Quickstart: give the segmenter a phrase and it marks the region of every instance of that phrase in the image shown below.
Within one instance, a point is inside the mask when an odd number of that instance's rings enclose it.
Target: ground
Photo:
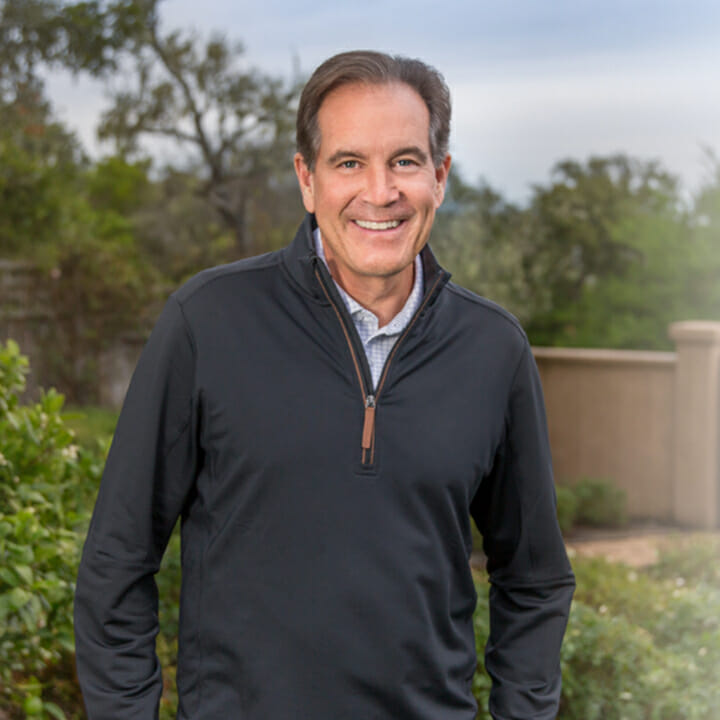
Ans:
[[[684,542],[705,534],[709,535],[714,533],[703,533],[654,524],[642,524],[616,530],[604,529],[582,528],[573,531],[567,539],[566,543],[571,555],[590,557],[601,556],[612,562],[622,562],[633,567],[644,567],[654,564],[658,559],[660,551],[664,548],[671,547],[679,542]]]
[[[617,529],[582,527],[573,529],[570,535],[565,538],[570,557],[603,557],[612,562],[622,562],[629,566],[638,568],[647,567],[657,562],[660,552],[665,548],[670,548],[680,542],[689,542],[696,538],[707,536],[720,537],[720,531],[706,532],[650,523],[634,523],[625,528]],[[474,551],[470,564],[477,569],[484,569],[485,559],[482,552]]]

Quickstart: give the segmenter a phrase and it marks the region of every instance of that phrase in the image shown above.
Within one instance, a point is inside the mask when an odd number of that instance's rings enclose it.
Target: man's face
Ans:
[[[316,215],[327,258],[336,280],[346,289],[379,277],[389,278],[404,272],[412,274],[412,261],[428,240],[436,210],[442,202],[450,161],[449,155],[438,169],[433,166],[429,144],[429,112],[422,98],[409,86],[398,83],[379,85],[354,83],[341,86],[327,95],[318,111],[320,146],[313,171],[309,170],[299,153],[295,158],[295,167],[301,187],[305,208]]]

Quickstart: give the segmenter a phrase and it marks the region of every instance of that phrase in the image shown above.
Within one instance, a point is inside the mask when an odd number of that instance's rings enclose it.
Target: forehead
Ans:
[[[371,84],[358,82],[343,85],[332,90],[323,100],[318,113],[318,125],[320,133],[320,155],[332,154],[339,149],[380,149],[398,145],[416,145],[429,152],[429,111],[423,99],[412,87],[403,83]]]

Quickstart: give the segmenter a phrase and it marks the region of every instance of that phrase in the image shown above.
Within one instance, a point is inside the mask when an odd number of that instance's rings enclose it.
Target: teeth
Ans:
[[[355,220],[356,224],[365,229],[376,230],[385,230],[394,228],[400,225],[400,220],[394,220],[383,222],[375,222],[369,221]]]

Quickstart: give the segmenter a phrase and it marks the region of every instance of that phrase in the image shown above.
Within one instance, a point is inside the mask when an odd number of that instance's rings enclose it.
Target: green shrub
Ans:
[[[96,406],[76,406],[63,411],[63,418],[66,424],[75,434],[77,444],[90,449],[96,449],[99,443],[102,448],[106,445],[113,434],[117,423],[118,415],[116,411]]]
[[[574,561],[577,587],[570,624],[563,651],[564,687],[562,720],[593,717],[612,718],[651,718],[659,720],[712,720],[720,715],[720,687],[717,682],[717,669],[720,665],[720,591],[705,585],[690,585],[679,576],[656,578],[652,569],[641,571],[596,558]],[[626,701],[618,703],[618,691]],[[615,695],[605,692],[614,687]]]
[[[624,491],[613,486],[611,482],[605,480],[589,478],[583,478],[574,486],[573,491],[577,500],[576,521],[581,524],[610,527],[620,527],[627,524],[626,495]]]
[[[578,501],[575,493],[572,488],[565,486],[556,486],[557,504],[557,515],[560,528],[563,534],[567,534],[572,529],[576,522],[577,508]]]
[[[689,538],[674,537],[672,545],[661,549],[657,563],[650,570],[651,575],[656,578],[673,579],[682,578],[686,584],[703,584],[710,585],[720,592],[720,536],[703,535],[696,535]]]
[[[2,631],[0,638],[0,705],[24,706],[27,717],[62,716],[60,708],[46,698],[61,693],[49,669],[56,666],[58,675],[65,674],[64,666],[72,667],[73,640],[72,609],[75,578],[87,512],[98,483],[102,466],[101,457],[80,448],[60,416],[64,397],[51,390],[43,394],[38,403],[22,405],[18,399],[24,389],[27,359],[22,356],[16,343],[0,344],[0,627]]]
[[[562,652],[563,686],[559,720],[714,720],[720,716],[720,685],[717,680],[717,669],[720,665],[720,588],[701,582],[696,587],[671,573],[659,579],[653,569],[641,571],[600,559],[577,559],[573,560],[578,584]],[[481,710],[480,718],[488,718],[486,710],[490,684],[483,670],[482,657],[488,633],[486,576],[478,572],[476,576],[479,600],[474,619],[478,654],[478,671],[472,685]],[[718,546],[707,542],[700,552],[705,553],[708,545],[714,549]]]
[[[34,405],[19,404],[27,363],[13,342],[0,347],[0,629],[0,717],[18,718],[85,717],[72,669],[72,597],[78,558],[102,466],[102,453],[87,451],[62,420],[62,398],[50,390]],[[716,678],[720,663],[720,540],[699,539],[676,544],[662,554],[656,567],[643,572],[597,559],[574,559],[578,585],[562,655],[564,681],[559,720],[714,720],[720,716],[720,687]],[[174,718],[177,701],[174,678],[177,661],[177,632],[180,579],[179,537],[174,534],[159,573],[160,625],[157,648],[164,670],[165,690],[159,713],[162,720]],[[482,720],[490,720],[486,709],[491,684],[483,666],[484,648],[488,635],[487,575],[476,572],[478,602],[474,617],[479,667],[472,684]],[[607,505],[606,497],[614,497],[616,519],[618,496],[608,491],[608,484],[584,480],[580,487],[602,485],[592,491]],[[558,514],[568,518],[572,502],[562,488],[558,490]],[[86,447],[94,446],[93,434],[106,434],[100,422],[86,432]]]

